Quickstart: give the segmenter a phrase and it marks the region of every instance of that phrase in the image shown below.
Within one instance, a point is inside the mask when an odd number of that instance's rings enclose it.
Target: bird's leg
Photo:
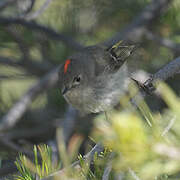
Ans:
[[[136,83],[138,87],[146,93],[150,95],[152,95],[152,94],[155,90],[155,88],[152,82],[153,81],[153,77],[151,76],[150,78],[143,83],[140,82],[131,77],[132,80]]]
[[[152,94],[156,89],[153,84],[152,81],[153,83],[153,75],[151,75],[149,79],[146,80],[143,84],[143,85],[149,93],[150,94]]]

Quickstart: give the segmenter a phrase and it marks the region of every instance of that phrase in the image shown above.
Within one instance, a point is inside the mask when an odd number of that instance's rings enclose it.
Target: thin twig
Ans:
[[[7,139],[7,138],[3,136],[4,137],[0,137],[1,148],[2,147],[4,146],[12,150],[13,152],[26,154],[28,156],[33,157],[34,156],[33,152],[29,151],[26,150],[21,147],[13,142],[9,139]]]
[[[37,24],[36,22],[28,21],[24,20],[24,19],[9,17],[2,17],[1,15],[0,20],[0,24],[3,25],[9,25],[18,24],[33,30],[39,31],[44,33],[50,37],[51,38],[55,40],[59,40],[63,42],[70,47],[76,50],[82,50],[83,46],[75,41],[70,37],[63,34],[57,32],[51,28],[43,25]]]
[[[48,7],[52,0],[46,0],[44,3],[37,11],[33,12],[30,13],[23,17],[24,19],[28,20],[32,20],[36,18],[42,14]]]
[[[103,175],[102,180],[109,180],[109,176],[112,169],[112,161],[110,161],[107,165],[104,171]]]
[[[27,139],[27,138],[29,139],[36,138],[36,139],[40,137],[44,137],[47,133],[48,131],[48,134],[51,134],[51,132],[54,132],[55,126],[54,128],[52,124],[53,122],[52,120],[51,125],[50,124],[46,124],[39,126],[31,128],[15,129],[16,130],[12,129],[11,131],[0,133],[0,137],[5,137],[11,140]]]
[[[53,87],[57,84],[58,80],[58,73],[59,67],[58,67],[54,69],[40,80],[34,85],[21,97],[19,101],[15,103],[13,107],[11,108],[7,114],[2,117],[0,127],[0,131],[6,130],[13,127],[18,121],[22,116],[29,106],[33,100],[35,98],[41,93],[46,90]]]
[[[146,30],[145,33],[145,37],[150,40],[154,41],[161,45],[170,49],[175,52],[180,53],[180,44],[176,44],[176,43],[169,39],[160,37],[160,36],[155,34],[148,30]]]
[[[109,180],[109,176],[112,169],[112,160],[114,156],[114,154],[112,151],[109,156],[109,160],[106,167],[105,168],[103,175],[102,180]]]
[[[129,172],[134,179],[135,180],[140,180],[140,179],[136,174],[131,168],[129,168]]]
[[[20,32],[14,29],[9,26],[6,28],[3,29],[9,34],[7,35],[10,35],[14,41],[15,42],[16,42],[22,54],[24,59],[29,59],[29,47],[27,45],[24,41],[22,34],[20,34]]]
[[[177,57],[177,58],[167,64],[163,67],[159,69],[160,70],[156,72],[153,76],[152,81],[160,80],[165,81],[169,78],[172,78],[174,76],[178,73],[179,73],[180,69],[180,57]]]
[[[173,117],[165,128],[161,135],[161,136],[165,136],[167,134],[174,124],[176,119],[176,115],[175,117]]]
[[[154,91],[155,90],[154,85],[155,84],[157,80],[165,81],[169,78],[171,78],[177,74],[179,74],[180,70],[180,57],[177,57],[177,58],[165,65],[161,68],[155,73],[148,78],[143,85],[146,89],[145,91],[141,91],[140,94],[139,94],[131,100],[138,98],[136,99],[139,99],[139,96],[141,100],[141,94],[142,96],[143,97],[144,97],[149,94],[152,94]],[[133,101],[132,103],[135,105]]]
[[[156,20],[164,11],[168,6],[172,0],[154,0],[146,7],[145,7],[144,11],[143,11],[128,25],[121,31],[119,32],[111,38],[104,42],[103,44],[107,46],[111,46],[119,41],[124,39],[128,39],[132,41],[136,41],[140,39],[144,33],[145,30],[147,26],[151,25],[154,20]]]
[[[50,71],[51,68],[52,70],[52,64],[51,64],[46,61],[42,63],[34,60],[30,60],[26,61],[24,59],[20,60],[10,59],[12,58],[0,56],[0,64],[16,67],[21,67],[25,68],[27,72],[29,72],[31,74],[38,75],[36,76],[41,76]]]
[[[1,1],[0,4],[0,11],[1,11],[8,7],[9,6],[14,4],[17,0],[3,0],[5,1]]]
[[[101,152],[103,152],[104,149],[103,146],[99,143],[95,145],[90,152],[86,154],[83,158],[86,162],[91,163],[92,163],[94,156],[94,155],[96,152],[98,156]],[[60,170],[43,179],[41,180],[52,180],[54,176],[60,176],[68,169],[64,169]],[[80,168],[80,162],[79,160],[75,162],[68,168]]]
[[[36,0],[28,0],[24,1],[24,0],[23,1],[21,0],[19,2],[18,0],[18,5],[20,9],[22,9],[20,17],[21,16],[23,16],[31,12],[34,6]],[[22,5],[22,8],[21,7]]]
[[[0,177],[3,177],[3,179],[2,180],[6,179],[4,177],[5,176],[9,174],[12,174],[17,171],[17,167],[15,166],[14,161],[10,163],[8,161],[8,165],[4,166],[6,167],[1,167],[0,170]]]
[[[15,80],[19,79],[23,79],[28,78],[26,77],[30,75],[26,74],[20,74],[12,75],[8,75],[0,74],[0,78],[1,82],[3,80],[13,80],[17,79]]]

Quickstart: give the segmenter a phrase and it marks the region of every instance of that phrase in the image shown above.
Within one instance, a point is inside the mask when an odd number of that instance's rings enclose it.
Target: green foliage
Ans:
[[[67,150],[62,142],[62,131],[58,130],[57,134],[60,138],[58,139],[59,145],[59,149],[61,160],[59,164],[63,164],[65,168],[59,177],[61,179],[67,179],[71,178],[81,180],[89,179],[94,180],[102,179],[103,174],[105,169],[110,162],[112,165],[112,169],[109,177],[112,179],[118,175],[123,176],[123,180],[133,179],[133,176],[137,176],[141,179],[146,180],[175,180],[176,175],[180,170],[179,164],[180,160],[179,156],[180,150],[180,146],[178,142],[180,138],[179,128],[180,124],[179,114],[180,104],[179,97],[175,95],[171,89],[165,83],[158,83],[158,89],[161,95],[169,107],[161,113],[152,113],[145,102],[141,99],[138,103],[146,106],[139,111],[129,104],[125,102],[129,96],[123,99],[125,107],[123,109],[115,110],[108,112],[108,116],[106,119],[103,114],[98,116],[95,120],[95,126],[91,137],[95,140],[104,144],[105,150],[99,154],[95,153],[94,157],[91,164],[89,158],[85,158],[80,155],[78,157],[79,161],[79,165],[71,166],[72,161],[74,156],[77,156],[77,148],[81,140],[77,137],[70,141],[71,152],[67,152]],[[21,175],[16,178],[32,180],[35,178],[35,174],[41,178],[46,176],[58,169],[56,168],[52,162],[51,155],[51,151],[49,147],[45,145],[36,147],[34,147],[34,153],[35,157],[34,164],[23,155],[22,154],[16,162],[16,164]],[[41,156],[41,163],[38,159],[38,149]],[[146,120],[151,121],[151,127]],[[72,156],[75,151],[76,153]]]
[[[128,106],[128,108],[121,110],[109,112],[108,117],[108,122],[102,115],[97,118],[95,122],[96,126],[95,132],[93,137],[98,141],[102,141],[105,146],[110,148],[114,152],[116,153],[116,157],[113,161],[113,166],[114,172],[118,172],[122,173],[127,171],[128,167],[132,169],[139,175],[140,179],[150,180],[155,178],[159,180],[163,177],[167,179],[172,179],[167,177],[169,177],[180,170],[179,167],[180,160],[177,156],[172,154],[174,150],[178,155],[179,151],[179,143],[176,142],[180,139],[178,128],[180,123],[179,119],[180,115],[179,116],[180,103],[179,99],[167,85],[161,83],[158,85],[158,89],[165,102],[167,103],[168,107],[162,114],[156,113],[152,113],[147,106],[144,101],[137,103],[143,104],[144,109],[140,109],[142,113],[133,110],[133,107]],[[149,124],[143,119],[145,118],[152,122],[152,126],[147,125]]]
[[[52,153],[51,148],[46,145],[42,145],[38,146],[34,146],[34,163],[24,155],[21,154],[17,159],[15,163],[17,167],[20,174],[21,175],[16,176],[16,179],[19,180],[35,180],[37,175],[40,179],[41,178],[45,177],[57,170],[58,167],[57,164],[53,164],[52,159]],[[40,153],[41,159],[42,160],[38,160],[38,153]]]
[[[93,161],[92,159],[93,164],[90,164],[90,162],[82,157],[83,156],[79,155],[78,158],[80,162],[79,178],[82,179],[90,179],[94,180],[101,179],[103,175],[103,171],[105,168],[109,160],[109,157],[111,153],[111,151],[106,148],[105,147],[105,151],[100,153],[99,156],[96,152],[94,155]]]
[[[20,180],[35,180],[35,175],[33,175],[33,173],[27,168],[25,164],[26,158],[24,155],[19,155],[19,159],[17,159],[15,163],[20,174],[21,175],[15,175],[15,179]]]

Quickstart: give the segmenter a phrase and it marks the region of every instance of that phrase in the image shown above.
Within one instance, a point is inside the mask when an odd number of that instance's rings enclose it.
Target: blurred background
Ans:
[[[46,75],[59,65],[70,55],[85,46],[101,43],[109,39],[133,21],[136,16],[152,1],[148,0],[110,0],[88,0],[84,1],[80,0],[1,0],[0,3],[0,127],[2,123],[0,134],[0,167],[3,168],[3,173],[13,163],[19,151],[29,154],[34,144],[46,143],[55,147],[56,127],[63,127],[68,132],[65,136],[65,143],[68,144],[70,138],[74,134],[83,136],[83,147],[92,142],[87,141],[87,137],[93,125],[93,119],[96,115],[91,115],[82,119],[75,110],[69,107],[61,95],[56,82],[52,85],[48,82],[47,86],[43,86],[42,91],[30,101],[22,114],[10,125],[4,126],[4,120],[12,107],[15,107],[17,102],[22,99],[24,94],[32,91],[27,91]],[[140,78],[147,73],[153,74],[164,65],[180,55],[180,21],[180,0],[173,0],[161,16],[155,19],[140,38],[136,39],[132,39],[132,43],[138,43],[139,47],[129,62],[129,70],[140,73]],[[158,112],[163,110],[166,105],[159,98],[155,97],[147,100],[152,112]],[[167,81],[167,82],[177,95],[180,95],[180,76],[178,75]],[[80,148],[80,152],[83,154],[86,148]],[[65,121],[67,119],[71,120]]]

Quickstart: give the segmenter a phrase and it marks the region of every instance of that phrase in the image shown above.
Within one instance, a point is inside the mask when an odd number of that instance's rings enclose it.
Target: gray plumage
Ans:
[[[135,46],[123,46],[122,47],[120,43],[115,45],[108,49],[100,46],[92,46],[84,48],[84,50],[73,55],[68,58],[68,63],[66,61],[63,67],[60,71],[59,74],[61,85],[62,92],[67,102],[84,114],[89,113],[95,113],[103,111],[110,109],[119,103],[120,98],[124,93],[127,88],[127,84],[128,74],[126,65],[125,61],[130,55],[134,49]]]

